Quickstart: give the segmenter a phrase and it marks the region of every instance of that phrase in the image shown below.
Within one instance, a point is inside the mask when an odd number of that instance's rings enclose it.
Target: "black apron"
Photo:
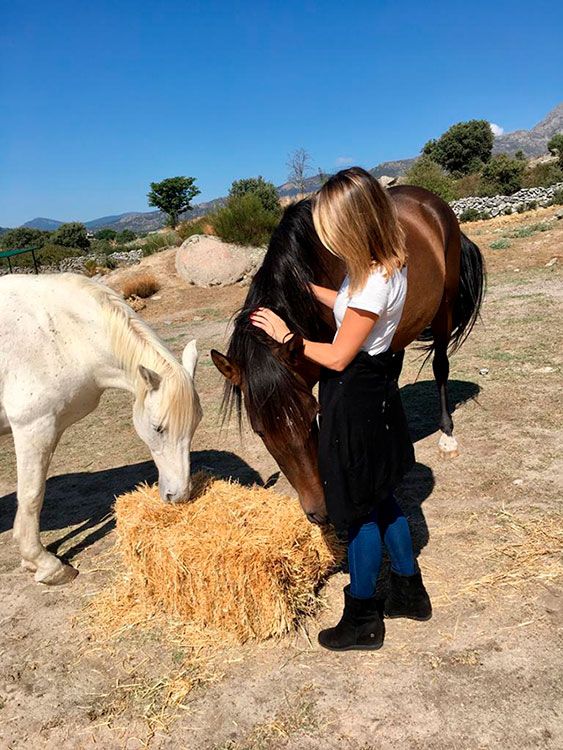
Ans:
[[[328,515],[335,527],[342,530],[368,516],[389,494],[414,464],[414,451],[398,387],[398,381],[404,358],[404,351],[395,352],[389,351],[372,356],[362,350],[342,373],[322,368],[319,389],[320,417],[319,452],[319,470],[324,489]]]

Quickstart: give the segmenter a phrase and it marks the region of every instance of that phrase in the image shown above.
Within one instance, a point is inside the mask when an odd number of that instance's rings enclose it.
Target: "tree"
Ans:
[[[509,156],[508,154],[502,153],[492,158],[484,167],[482,173],[482,178],[489,194],[505,194],[509,195],[519,190],[522,186],[523,176],[526,164],[520,160]]]
[[[522,149],[518,149],[514,155],[514,158],[521,161],[527,161],[526,156]]]
[[[196,177],[177,176],[165,179],[160,182],[154,182],[150,183],[150,191],[147,196],[149,205],[158,208],[168,216],[168,223],[173,229],[177,226],[180,214],[184,212],[192,209],[191,200],[201,192],[195,184]]]
[[[549,152],[553,155],[558,157],[558,162],[560,167],[563,168],[563,133],[559,133],[552,136],[547,145]]]
[[[49,238],[51,233],[46,231],[28,227],[17,227],[19,228],[10,229],[3,233],[0,239],[0,246],[5,249],[14,249],[27,247],[37,250],[43,246]]]
[[[278,214],[280,210],[279,197],[276,188],[272,182],[265,181],[261,175],[257,177],[247,178],[234,181],[231,186],[229,193],[229,198],[237,198],[245,195],[252,194],[257,196],[265,210],[273,213]]]
[[[51,243],[57,245],[70,248],[78,248],[83,251],[87,250],[90,246],[90,242],[87,236],[87,230],[83,223],[77,222],[67,222],[59,226],[51,235]]]
[[[318,174],[318,180],[320,184],[320,186],[322,186],[327,182],[331,175],[320,168],[319,167]]]
[[[449,172],[458,175],[462,175],[479,170],[483,163],[487,163],[491,157],[494,137],[489,123],[485,120],[469,120],[471,121],[457,123],[448,129],[439,139],[428,141],[423,148],[423,154],[429,157]]]
[[[117,235],[116,231],[110,228],[104,228],[95,233],[95,238],[99,240],[105,240],[110,241],[115,239]]]
[[[137,237],[136,233],[129,229],[125,229],[118,233],[117,232],[115,239],[118,244],[125,244],[134,241]]]
[[[447,201],[455,198],[455,188],[453,179],[434,161],[428,156],[421,156],[410,168],[404,176],[404,181],[408,184],[426,188]]]
[[[311,163],[311,157],[305,149],[301,148],[291,153],[286,164],[289,170],[288,177],[288,181],[294,184],[301,196],[305,195],[307,177],[310,171]]]

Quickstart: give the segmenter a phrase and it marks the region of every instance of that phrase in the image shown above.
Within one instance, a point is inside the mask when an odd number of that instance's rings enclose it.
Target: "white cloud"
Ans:
[[[340,156],[336,158],[335,164],[339,166],[350,165],[354,163],[354,158],[349,156]]]
[[[490,125],[491,130],[495,136],[499,136],[503,134],[504,133],[504,129],[500,126],[496,124],[491,122]]]

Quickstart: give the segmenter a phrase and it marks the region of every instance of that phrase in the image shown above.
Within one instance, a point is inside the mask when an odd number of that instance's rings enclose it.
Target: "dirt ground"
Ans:
[[[408,351],[401,388],[416,447],[417,464],[400,490],[435,610],[430,622],[388,621],[385,646],[380,652],[333,654],[316,646],[316,633],[339,617],[345,574],[335,574],[325,587],[323,610],[296,632],[280,640],[234,647],[219,643],[211,650],[198,650],[188,639],[172,638],[167,631],[130,628],[111,641],[92,635],[84,611],[93,594],[109,584],[114,567],[112,497],[156,476],[148,452],[133,431],[129,396],[108,392],[97,412],[66,432],[52,463],[42,521],[43,538],[53,551],[66,556],[81,572],[70,586],[51,589],[36,584],[21,570],[11,531],[15,507],[16,472],[11,439],[0,438],[0,748],[187,748],[195,750],[242,750],[343,748],[347,750],[527,748],[563,748],[563,588],[561,480],[562,226],[553,208],[464,226],[467,233],[482,247],[489,268],[489,283],[482,321],[451,363],[451,392],[461,456],[442,462],[437,451],[437,402],[429,366],[418,377],[419,353]],[[245,288],[203,290],[182,286],[174,274],[173,251],[146,259],[163,286],[141,313],[177,353],[190,338],[197,337],[201,357],[196,380],[206,415],[195,437],[193,464],[246,483],[275,481],[278,469],[258,438],[249,432],[221,431],[218,416],[222,381],[208,357],[211,346],[224,350],[229,318],[245,296]],[[132,271],[115,271],[110,280],[116,286]],[[280,476],[275,488],[289,493],[287,482]]]

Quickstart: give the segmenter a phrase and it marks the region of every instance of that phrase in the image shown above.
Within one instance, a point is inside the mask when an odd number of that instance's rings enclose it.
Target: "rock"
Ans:
[[[485,376],[489,374],[489,368],[484,367],[479,370],[479,374],[483,376]]]
[[[555,217],[558,220],[563,220],[563,209],[560,209],[556,212]]]
[[[386,188],[391,186],[395,184],[396,183],[398,178],[385,175],[381,175],[378,179],[382,187]]]
[[[263,260],[265,253],[265,248],[257,248],[226,243],[214,236],[194,235],[185,240],[176,253],[176,271],[183,280],[198,287],[228,286],[249,278],[253,275]]]
[[[558,262],[558,256],[556,256],[552,258],[545,264],[545,267],[550,268],[557,264]]]

